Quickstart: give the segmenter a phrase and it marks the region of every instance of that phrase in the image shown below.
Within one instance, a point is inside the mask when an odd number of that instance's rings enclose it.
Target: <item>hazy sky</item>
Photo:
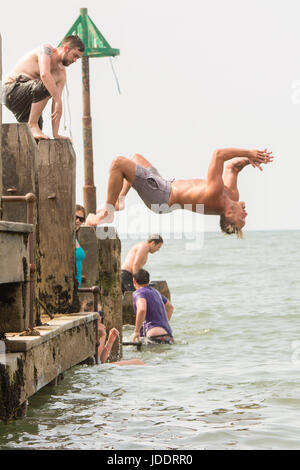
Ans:
[[[90,60],[95,177],[98,205],[105,199],[108,171],[111,160],[118,155],[130,156],[137,152],[146,156],[167,179],[196,178],[205,177],[209,160],[214,149],[223,147],[268,148],[274,152],[276,160],[261,172],[251,167],[246,168],[240,178],[240,196],[246,203],[248,212],[247,229],[300,229],[299,203],[300,199],[300,32],[299,25],[300,9],[299,0],[150,0],[51,1],[47,2],[30,0],[3,3],[1,7],[1,30],[3,45],[3,73],[7,73],[23,53],[45,41],[56,46],[78,17],[80,7],[87,7],[89,15],[113,48],[120,48],[121,54],[113,64],[122,90],[119,96],[109,59],[94,59]],[[81,62],[68,69],[73,144],[77,155],[77,202],[82,203],[83,169],[82,136]],[[217,230],[219,217],[205,217],[205,230]],[[4,108],[3,122],[15,122],[13,115]],[[46,132],[50,132],[49,109],[44,115]],[[140,200],[133,190],[128,202],[134,205]],[[149,217],[149,211],[146,207],[142,209],[142,217]]]

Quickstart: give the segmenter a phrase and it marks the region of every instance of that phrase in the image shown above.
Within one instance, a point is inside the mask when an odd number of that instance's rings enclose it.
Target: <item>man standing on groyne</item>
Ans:
[[[48,44],[44,44],[24,55],[17,63],[13,69],[4,79],[3,94],[3,101],[9,110],[13,112],[18,122],[27,122],[35,139],[49,139],[49,137],[42,132],[43,124],[42,113],[51,96],[53,100],[52,107],[52,124],[53,138],[69,139],[59,135],[59,127],[62,114],[62,93],[66,80],[66,72],[65,68],[77,61],[77,59],[81,58],[85,48],[83,43],[79,37],[75,35],[65,37],[59,47],[55,48]]]

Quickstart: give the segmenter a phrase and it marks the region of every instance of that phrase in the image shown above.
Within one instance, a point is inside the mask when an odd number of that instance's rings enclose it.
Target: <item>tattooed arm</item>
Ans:
[[[43,44],[40,49],[38,57],[38,61],[39,65],[41,79],[55,102],[61,102],[61,95],[60,91],[57,86],[56,82],[51,72],[51,68],[52,46],[47,44]]]

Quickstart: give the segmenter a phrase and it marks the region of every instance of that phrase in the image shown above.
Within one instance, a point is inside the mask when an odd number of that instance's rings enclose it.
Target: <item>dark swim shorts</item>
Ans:
[[[157,169],[153,167],[145,168],[138,164],[137,163],[135,177],[132,186],[137,192],[147,207],[155,213],[169,213],[171,210],[168,204],[171,191],[171,182],[162,178]]]
[[[133,284],[133,277],[132,273],[126,270],[122,270],[121,272],[122,284],[122,293],[124,294],[125,291],[134,291],[136,290]]]
[[[158,344],[174,344],[174,340],[173,337],[168,334],[164,334],[162,335],[154,336],[150,336],[147,338],[154,342]]]
[[[32,104],[43,100],[51,95],[43,83],[41,79],[36,79],[34,80],[24,75],[19,75],[16,79],[16,81],[11,83],[7,83],[3,85],[3,102],[9,110],[13,112],[18,122],[28,122]],[[38,123],[41,130],[43,126],[43,120],[41,115]]]

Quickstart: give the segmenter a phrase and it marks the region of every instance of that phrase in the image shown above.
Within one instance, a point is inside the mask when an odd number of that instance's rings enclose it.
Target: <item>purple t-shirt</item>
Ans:
[[[164,328],[169,335],[173,337],[171,328],[169,324],[164,305],[167,303],[168,299],[155,289],[148,285],[139,289],[133,293],[133,307],[135,315],[137,310],[136,305],[138,299],[142,298],[146,300],[147,304],[147,311],[145,319],[140,331],[140,336],[145,336],[148,330],[154,327],[160,327]]]

